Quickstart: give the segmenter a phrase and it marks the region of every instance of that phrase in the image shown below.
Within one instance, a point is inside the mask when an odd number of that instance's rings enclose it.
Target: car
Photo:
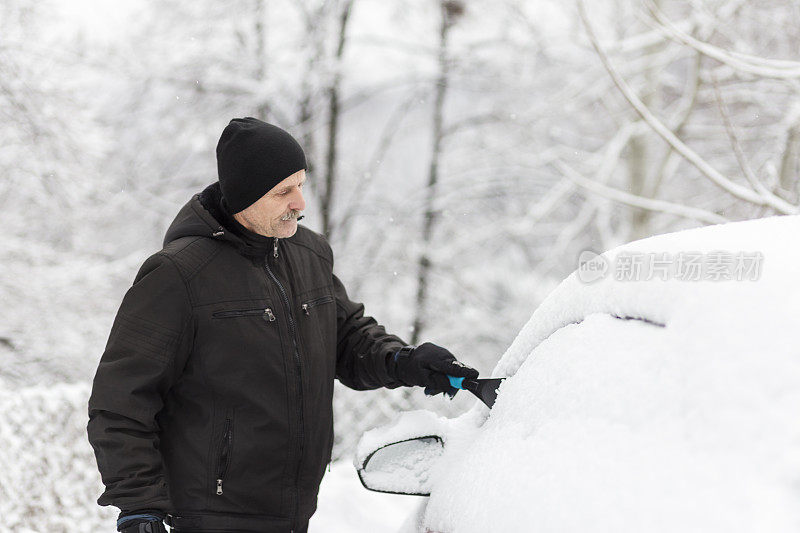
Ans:
[[[365,432],[358,445],[354,462],[363,485],[372,490],[427,496],[402,528],[408,532],[464,533],[494,531],[579,532],[594,531],[773,531],[800,531],[800,257],[800,216],[782,216],[704,227],[651,237],[598,254],[583,252],[577,269],[542,302],[497,364],[492,376],[505,378],[492,409],[479,402],[461,416],[449,420],[426,411],[405,412],[392,424]]]

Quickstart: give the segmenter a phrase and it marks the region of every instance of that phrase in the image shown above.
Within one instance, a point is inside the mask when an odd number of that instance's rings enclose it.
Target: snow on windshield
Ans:
[[[441,532],[516,531],[800,531],[800,356],[796,341],[800,318],[800,217],[778,217],[653,237],[604,254],[610,263],[619,252],[760,252],[763,261],[757,280],[681,280],[617,281],[613,275],[587,285],[572,274],[540,306],[499,363],[496,375],[515,375],[504,384],[491,414],[481,428],[476,421],[489,412],[480,405],[454,423],[434,483],[423,526]],[[650,321],[622,320],[613,316],[642,318]]]

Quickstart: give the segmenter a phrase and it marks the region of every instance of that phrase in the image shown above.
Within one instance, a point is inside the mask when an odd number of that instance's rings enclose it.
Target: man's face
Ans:
[[[251,231],[269,237],[288,238],[295,234],[297,227],[297,218],[305,208],[305,203],[302,192],[302,188],[306,179],[305,170],[300,170],[279,183],[253,204],[241,212],[234,214],[234,218],[241,224]]]

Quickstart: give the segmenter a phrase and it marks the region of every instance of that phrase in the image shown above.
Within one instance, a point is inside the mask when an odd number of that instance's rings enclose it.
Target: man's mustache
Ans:
[[[298,221],[303,219],[304,215],[300,214],[303,212],[294,210],[286,214],[281,217],[281,220],[288,221],[286,220],[290,220],[295,217]]]

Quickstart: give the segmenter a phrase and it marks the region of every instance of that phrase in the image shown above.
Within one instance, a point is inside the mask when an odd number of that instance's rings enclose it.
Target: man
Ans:
[[[122,302],[95,377],[89,405],[88,433],[106,489],[97,502],[121,509],[117,529],[127,533],[164,532],[163,519],[177,531],[254,532],[304,532],[315,509],[318,487],[331,454],[333,438],[332,401],[334,377],[355,390],[424,385],[429,393],[453,393],[446,375],[477,377],[477,371],[458,362],[448,350],[426,342],[415,349],[364,314],[364,305],[350,301],[340,280],[333,273],[333,253],[324,237],[298,224],[299,214],[304,210],[305,154],[293,137],[281,129],[250,117],[230,121],[216,146],[219,179],[184,205],[165,235],[163,249],[145,261]]]

